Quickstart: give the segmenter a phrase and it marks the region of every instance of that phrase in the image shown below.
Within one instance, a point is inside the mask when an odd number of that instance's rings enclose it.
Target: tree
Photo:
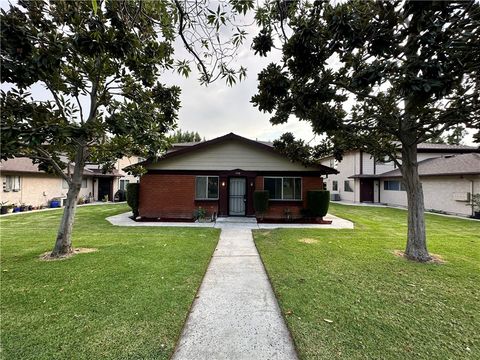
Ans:
[[[426,140],[427,143],[440,144],[461,145],[467,133],[466,129],[463,126],[459,125],[449,132],[445,134],[439,134],[430,138],[430,139]]]
[[[111,168],[116,159],[125,155],[154,156],[165,150],[169,143],[166,134],[175,128],[179,105],[179,87],[162,85],[158,80],[163,71],[172,69],[188,76],[192,62],[198,65],[202,82],[206,84],[222,77],[231,85],[244,75],[244,69],[233,69],[227,65],[245,36],[240,30],[223,43],[221,33],[224,25],[231,25],[236,14],[244,12],[253,6],[249,1],[230,0],[227,4],[231,10],[228,14],[211,10],[206,1],[199,1],[194,9],[187,1],[141,1],[137,0],[109,1],[19,1],[16,5],[1,11],[1,80],[12,85],[10,90],[1,92],[1,129],[2,159],[21,156],[29,157],[45,171],[56,173],[66,181],[69,187],[64,211],[52,255],[57,256],[70,253],[72,249],[71,235],[84,166],[88,161],[103,164],[105,170]],[[173,44],[178,37],[194,59],[175,61]],[[41,85],[50,93],[50,100],[40,100],[32,98],[31,87]],[[204,62],[205,58],[213,61],[214,69]],[[230,50],[218,51],[220,44]],[[199,40],[204,45],[195,49]]]
[[[202,140],[202,139],[198,132],[191,132],[187,131],[177,130],[174,134],[169,137],[169,140],[173,143],[197,142],[203,141]]]
[[[417,144],[431,139],[446,130],[461,127],[480,129],[480,5],[474,2],[400,1],[393,2],[352,0],[334,6],[325,1],[306,2],[276,1],[267,2],[261,11],[257,11],[257,22],[263,28],[254,41],[253,49],[261,55],[266,55],[279,40],[283,56],[280,64],[270,64],[258,75],[258,92],[251,100],[261,111],[272,113],[272,124],[286,123],[291,114],[310,123],[314,133],[327,135],[321,146],[311,147],[295,139],[292,134],[285,134],[275,145],[289,155],[302,154],[307,161],[312,161],[316,156],[330,152],[340,159],[344,151],[353,148],[361,148],[378,157],[390,157],[401,170],[408,201],[408,236],[405,254],[410,260],[427,261],[431,258],[427,250],[424,214],[424,198],[417,165]]]

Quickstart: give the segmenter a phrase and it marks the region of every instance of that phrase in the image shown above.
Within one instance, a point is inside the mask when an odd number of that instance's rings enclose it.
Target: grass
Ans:
[[[45,262],[38,259],[39,254],[52,249],[61,212],[55,211],[0,218],[1,236],[1,359],[166,359],[170,357],[219,236],[218,229],[134,227],[114,227],[106,221],[106,217],[128,211],[125,205],[104,205],[78,208],[72,244],[76,247],[98,248],[97,252],[77,255],[67,260]]]
[[[416,263],[392,255],[395,250],[403,250],[406,243],[406,211],[396,209],[331,205],[330,213],[355,221],[355,230],[280,229],[272,231],[255,231],[254,237],[301,358],[308,359],[480,359],[480,222],[427,214],[427,231],[429,251],[442,256],[446,263],[441,265]]]

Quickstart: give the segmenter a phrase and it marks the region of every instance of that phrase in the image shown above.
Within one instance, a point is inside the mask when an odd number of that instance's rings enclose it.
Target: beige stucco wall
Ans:
[[[179,170],[228,170],[241,169],[247,171],[318,171],[318,169],[306,167],[299,163],[294,163],[282,156],[269,151],[260,149],[252,145],[248,145],[239,141],[233,140],[227,143],[221,143],[171,158],[149,166],[148,169]]]
[[[1,189],[0,201],[16,205],[22,204],[36,206],[47,205],[52,198],[65,198],[68,190],[62,187],[62,179],[51,175],[43,174],[11,173],[2,173],[2,183],[5,183],[7,175],[20,176],[20,191],[11,191],[7,192]],[[80,196],[87,197],[92,191],[93,185],[92,178],[87,178],[87,187],[81,189]]]
[[[470,193],[472,190],[472,180],[474,185],[473,193],[480,193],[480,176],[437,176],[435,177],[422,177],[421,180],[424,193],[425,209],[429,210],[444,211],[449,213],[465,215],[471,215],[471,207],[466,205],[466,202],[458,201],[454,200],[454,193]],[[406,191],[389,191],[383,190],[383,179],[381,182],[381,202],[384,203],[394,205],[407,206]]]
[[[354,179],[349,179],[348,177],[355,174],[358,170],[360,165],[360,159],[359,152],[349,152],[344,155],[342,160],[337,164],[336,169],[340,173],[333,175],[329,174],[324,180],[327,186],[327,190],[328,190],[332,193],[339,194],[341,200],[350,201],[355,201],[355,193],[358,186],[355,184],[359,181],[354,181]],[[344,180],[349,180],[352,188],[355,192],[348,192],[344,191]],[[321,164],[326,166],[330,166],[330,160],[334,158],[330,157],[321,160]],[[334,180],[338,181],[338,191],[332,191],[332,184]]]
[[[123,177],[116,178],[114,181],[114,194],[120,187],[120,180],[127,180],[131,183],[138,183],[140,178],[129,174],[122,170],[124,168],[131,165],[136,164],[142,160],[142,159],[137,156],[133,156],[131,157],[124,157],[118,160],[116,164],[116,168],[118,169],[119,173]]]

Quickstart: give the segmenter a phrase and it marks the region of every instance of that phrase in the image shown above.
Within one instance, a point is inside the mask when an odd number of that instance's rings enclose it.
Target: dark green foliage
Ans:
[[[139,207],[139,198],[140,184],[138,183],[129,183],[127,186],[127,190],[126,195],[127,199],[127,203],[130,207],[132,210],[134,218],[138,217],[139,213],[138,209]]]
[[[173,143],[198,142],[202,141],[202,139],[198,132],[177,130],[173,135],[169,137],[170,142]]]
[[[408,258],[423,261],[430,260],[426,246],[423,194],[417,166],[417,145],[430,139],[436,139],[446,131],[454,130],[449,141],[456,142],[462,138],[462,128],[480,130],[480,80],[479,76],[480,40],[480,3],[473,1],[405,1],[399,2],[350,0],[342,2],[314,1],[300,1],[282,13],[268,1],[257,12],[256,21],[262,30],[261,37],[267,36],[276,30],[272,37],[281,41],[282,56],[279,64],[271,63],[258,76],[258,93],[251,100],[259,110],[273,114],[270,120],[273,124],[284,123],[292,116],[310,123],[314,134],[320,135],[324,141],[317,147],[297,140],[289,133],[274,145],[291,159],[309,164],[323,155],[332,154],[339,160],[347,150],[360,149],[378,158],[390,157],[401,170],[409,204],[408,238],[406,252]],[[480,133],[474,138],[480,141]],[[257,51],[269,49],[259,47]]]
[[[260,190],[255,190],[253,196],[254,206],[255,212],[261,215],[263,215],[268,209],[269,193],[268,191]]]
[[[312,190],[307,192],[307,209],[310,216],[315,217],[323,217],[327,214],[329,206],[330,200],[330,192],[323,190]]]

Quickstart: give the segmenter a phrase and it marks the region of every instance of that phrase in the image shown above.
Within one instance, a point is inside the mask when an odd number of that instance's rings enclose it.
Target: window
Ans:
[[[332,183],[332,191],[338,191],[338,182],[337,180],[333,180]]]
[[[218,176],[196,176],[196,191],[195,200],[214,200],[218,199],[219,187],[219,180]]]
[[[335,159],[333,158],[329,160],[329,167],[336,169],[338,165],[338,161]]]
[[[83,177],[82,182],[81,188],[87,188],[87,180],[88,179],[84,178]],[[62,180],[62,188],[64,189],[68,189],[69,187],[67,182],[63,179]]]
[[[384,181],[384,190],[397,191],[405,191],[405,188],[402,182],[397,180],[388,180]]]
[[[6,180],[4,184],[4,191],[8,192],[11,191],[20,191],[21,187],[20,180],[20,176],[6,176]]]
[[[353,190],[350,184],[350,181],[349,180],[345,180],[344,183],[344,191],[347,192],[353,192]]]
[[[302,198],[301,189],[302,191],[301,181],[301,177],[264,177],[264,190],[269,191],[269,200],[301,200]]]
[[[131,182],[128,180],[120,180],[119,190],[120,188],[120,190],[124,190],[126,191],[127,189],[127,185]]]

